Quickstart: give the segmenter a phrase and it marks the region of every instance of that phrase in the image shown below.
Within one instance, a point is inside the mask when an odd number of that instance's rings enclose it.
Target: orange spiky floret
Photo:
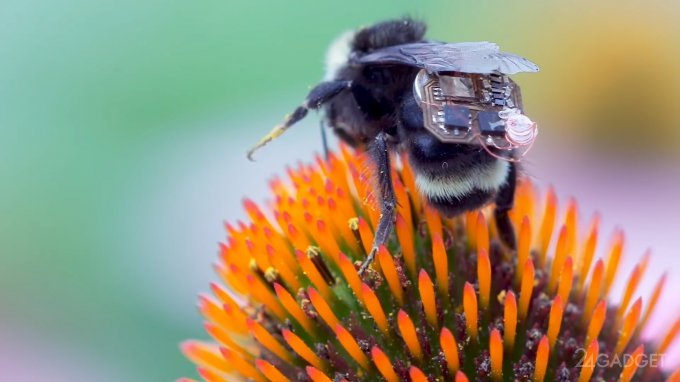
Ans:
[[[533,380],[536,382],[541,382],[544,380],[547,369],[550,351],[549,340],[547,336],[543,336],[540,341],[538,347],[536,354],[535,369]]]
[[[578,223],[577,219],[578,215],[578,206],[574,198],[570,198],[567,205],[567,210],[566,210],[564,226],[567,228],[567,237],[566,250],[568,254],[573,254],[577,243]]]
[[[373,290],[366,284],[362,284],[362,288],[363,300],[366,307],[369,312],[375,321],[377,326],[383,333],[387,335],[389,330],[387,318],[378,298]]]
[[[514,206],[510,214],[513,221],[516,226],[520,226],[525,218],[528,220],[535,220],[535,205],[536,193],[533,184],[529,182],[521,182],[517,185],[516,198],[515,196]]]
[[[217,372],[213,371],[209,369],[198,367],[197,371],[203,380],[209,382],[221,382],[223,381],[223,377]]]
[[[308,296],[312,305],[316,312],[323,320],[329,327],[334,328],[340,322],[333,312],[331,308],[328,304],[318,292],[313,288],[309,286],[308,290]]]
[[[409,370],[409,374],[411,382],[429,382],[427,377],[419,368],[415,366],[411,366]]]
[[[259,371],[249,361],[244,359],[235,352],[228,348],[220,348],[221,353],[226,361],[233,366],[235,370],[246,377],[258,382],[262,382],[266,381]]]
[[[290,363],[293,363],[293,357],[289,351],[270,333],[259,323],[249,318],[248,324],[251,334],[255,340],[261,344],[266,349],[274,354],[281,359]]]
[[[582,276],[579,278],[577,288],[581,292],[585,284],[586,277],[588,274],[594,256],[597,243],[600,220],[599,214],[595,214],[592,219],[586,240],[583,249],[581,253],[579,274]]]
[[[511,291],[506,294],[504,305],[504,342],[506,349],[510,350],[514,348],[515,338],[516,334],[517,318],[517,304],[515,294]]]
[[[655,287],[649,300],[650,301],[647,307],[643,318],[639,326],[639,327],[643,328],[653,313],[659,298],[664,288],[667,277],[667,274],[664,274],[658,281]]]
[[[680,319],[678,319],[667,333],[663,338],[663,340],[659,346],[658,351],[663,354],[668,348],[671,344],[677,338],[680,333]]]
[[[593,374],[597,363],[599,352],[599,346],[598,341],[594,340],[588,347],[585,352],[581,366],[578,382],[588,382]]]
[[[429,276],[425,270],[421,270],[419,276],[418,286],[419,292],[425,313],[427,319],[430,324],[434,327],[438,327],[437,318],[437,314],[435,298],[434,287],[431,280]]]
[[[403,216],[406,221],[412,221],[412,212],[408,194],[406,188],[403,183],[399,179],[398,174],[394,174],[397,176],[394,176],[395,193],[397,201],[397,209],[399,213]]]
[[[476,239],[477,223],[478,213],[472,211],[464,214],[465,222],[465,231],[467,239],[467,249],[471,249],[476,247]]]
[[[667,382],[680,382],[680,369],[678,369],[670,375],[666,381]]]
[[[635,266],[626,285],[626,289],[624,293],[624,296],[619,306],[619,309],[617,313],[617,320],[621,320],[630,302],[641,279],[645,267],[644,265],[645,261],[643,258],[643,262]]]
[[[558,295],[553,301],[550,311],[549,318],[549,323],[547,332],[550,348],[553,349],[557,340],[561,325],[563,315],[564,305],[562,298]]]
[[[590,284],[586,297],[582,318],[583,322],[587,322],[590,317],[595,306],[601,295],[600,291],[601,291],[604,269],[604,264],[602,260],[598,260],[595,266],[592,276]]]
[[[623,251],[624,239],[624,235],[622,231],[617,231],[614,236],[612,247],[609,257],[607,261],[607,265],[605,273],[605,280],[603,292],[604,296],[607,296],[617,274],[619,264]]]
[[[455,376],[455,382],[467,382],[469,381],[467,377],[463,372],[459,371],[458,371]]]
[[[440,234],[435,234],[433,237],[433,260],[435,271],[437,285],[440,295],[444,298],[449,298],[449,293],[448,289],[449,285],[449,273],[448,260],[445,247],[442,238]]]
[[[340,343],[354,360],[362,367],[365,369],[369,369],[369,361],[366,355],[361,348],[354,337],[341,325],[339,323],[335,328],[335,333]]]
[[[444,354],[447,364],[448,369],[452,374],[457,372],[460,366],[459,359],[457,344],[453,335],[447,328],[443,328],[440,335],[440,346]]]
[[[531,223],[528,217],[526,215],[522,221],[519,232],[518,239],[517,264],[522,265],[526,263],[529,258],[531,249],[531,241],[532,237],[531,230]],[[524,267],[518,266],[515,275],[515,284],[518,285],[520,284],[522,278]]]
[[[406,312],[399,310],[398,315],[397,323],[399,331],[411,355],[417,359],[422,359],[423,355],[421,346],[416,330],[415,326],[413,322]]]
[[[531,260],[527,260],[524,266],[524,270],[521,284],[520,295],[519,316],[520,320],[524,320],[527,316],[528,312],[528,308],[530,303],[534,285],[535,279],[535,271],[533,263]]]
[[[594,340],[596,340],[601,330],[605,320],[606,316],[606,303],[603,299],[595,309],[595,310],[592,316],[589,320],[589,323],[585,339],[585,343],[590,343]]]
[[[437,210],[430,206],[426,204],[424,207],[424,212],[426,224],[429,230],[431,238],[433,238],[438,235],[441,236],[442,232],[442,224],[440,215]]]
[[[275,366],[268,362],[258,358],[255,362],[256,367],[260,370],[260,372],[266,376],[270,381],[283,382],[289,382],[290,379],[283,375]]]
[[[491,266],[488,254],[485,249],[480,249],[478,254],[477,271],[478,282],[479,282],[480,307],[483,311],[488,308],[490,296],[491,286]]]
[[[310,364],[319,369],[324,369],[325,365],[325,362],[319,358],[319,356],[311,349],[308,346],[303,340],[291,331],[286,329],[282,329],[282,334],[286,342],[288,343],[292,350]]]
[[[296,250],[296,254],[301,267],[306,277],[308,277],[312,285],[322,294],[325,299],[330,299],[332,292],[326,281],[323,276],[319,271],[312,261],[308,255],[304,253],[300,250]]]
[[[344,254],[340,254],[339,260],[341,272],[345,279],[357,298],[361,301],[363,295],[361,291],[361,281],[358,275],[358,273],[354,266],[348,258]]]
[[[360,237],[361,242],[362,242],[365,253],[370,253],[373,240],[373,233],[365,219],[359,218],[359,222],[358,229]]]
[[[489,348],[491,365],[491,375],[492,379],[498,381],[502,380],[503,371],[503,346],[501,337],[500,332],[496,329],[492,329],[490,336]]]
[[[395,263],[393,258],[386,248],[385,246],[381,246],[378,252],[378,259],[384,276],[389,286],[391,293],[396,299],[400,306],[404,306],[404,294]]]
[[[552,268],[550,272],[550,276],[547,287],[549,292],[553,294],[558,284],[558,281],[567,258],[568,250],[567,248],[568,244],[568,227],[563,226],[559,234],[554,257],[552,263]]]
[[[370,249],[379,212],[366,175],[359,171],[369,164],[344,147],[342,153],[288,171],[289,181],[273,181],[274,200],[270,211],[247,199],[243,205],[251,221],[225,225],[228,237],[220,247],[219,262],[214,266],[221,282],[210,285],[215,298],[200,297],[199,308],[206,321],[205,329],[217,344],[193,341],[182,344],[183,353],[196,364],[200,377],[209,382],[248,378],[257,381],[309,380],[313,382],[346,381],[469,380],[523,380],[546,381],[569,375],[571,379],[590,380],[652,381],[664,379],[662,370],[638,362],[607,369],[595,363],[578,368],[578,354],[593,358],[600,354],[640,357],[655,351],[666,351],[679,332],[677,321],[658,345],[640,340],[641,328],[649,319],[662,292],[666,276],[657,283],[645,307],[636,294],[649,260],[648,255],[635,267],[622,294],[620,307],[607,302],[623,251],[624,235],[616,230],[609,255],[598,258],[595,249],[599,232],[599,215],[595,215],[583,240],[578,235],[578,205],[570,198],[555,236],[558,212],[555,190],[549,189],[542,212],[535,200],[537,189],[525,180],[518,183],[515,209],[510,214],[518,236],[518,251],[512,251],[500,244],[491,209],[470,212],[453,219],[443,217],[419,197],[408,161],[397,161],[393,175],[398,204],[394,236],[378,251],[375,263],[361,278],[356,271]]]
[[[288,312],[306,331],[310,332],[314,332],[314,326],[310,319],[305,314],[297,302],[284,287],[277,283],[274,283],[274,288],[279,300],[284,307]]]
[[[622,354],[632,336],[639,319],[641,310],[642,302],[641,298],[638,299],[626,316],[616,344],[615,352],[618,356]]]
[[[477,252],[486,251],[488,254],[489,248],[489,231],[487,222],[483,212],[480,211],[477,215],[476,226],[476,238]]]
[[[571,257],[568,257],[565,262],[560,275],[560,278],[557,294],[565,303],[568,301],[573,281],[573,263]]]
[[[276,298],[271,290],[266,287],[261,279],[251,273],[246,276],[248,286],[252,294],[278,318],[283,320],[286,316],[286,313]]]
[[[252,359],[253,357],[250,352],[243,348],[242,344],[238,343],[233,339],[231,333],[211,323],[207,322],[204,325],[206,332],[222,346],[229,348],[238,352],[243,356]]]
[[[416,255],[414,247],[413,235],[413,230],[409,222],[408,222],[399,214],[397,214],[395,226],[396,226],[396,232],[400,246],[401,246],[403,259],[408,270],[413,277],[416,273]]]
[[[222,328],[227,329],[235,333],[244,333],[248,331],[245,325],[241,326],[239,321],[233,319],[236,314],[232,314],[230,305],[225,305],[223,309],[209,297],[203,296],[199,296],[199,310],[204,318]],[[224,308],[228,310],[227,312]]]
[[[197,341],[187,341],[181,344],[181,349],[188,358],[199,367],[204,368],[208,368],[217,372],[228,373],[232,371],[232,365],[220,355],[219,348],[213,344],[209,344]]]
[[[374,346],[371,352],[373,360],[379,371],[384,378],[389,382],[398,382],[399,378],[395,372],[388,356],[381,350],[376,346]]]
[[[645,345],[641,344],[634,350],[631,356],[627,360],[624,366],[619,379],[620,382],[630,382],[632,379],[634,374],[638,367],[642,363],[642,359]]]
[[[312,382],[332,382],[332,380],[322,371],[315,368],[311,366],[308,366],[305,368],[308,375],[312,380]]]
[[[463,302],[467,332],[474,342],[476,341],[478,336],[478,309],[477,298],[474,289],[470,283],[466,282],[464,287],[463,298]]]

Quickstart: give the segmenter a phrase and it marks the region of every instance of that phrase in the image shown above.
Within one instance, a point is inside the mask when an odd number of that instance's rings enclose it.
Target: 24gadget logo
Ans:
[[[666,354],[658,353],[651,353],[647,354],[643,353],[634,355],[635,354],[624,354],[620,355],[603,353],[599,354],[595,357],[591,354],[587,354],[586,348],[580,348],[576,350],[576,355],[579,360],[576,366],[577,368],[586,367],[593,368],[591,367],[610,368],[617,367],[621,368],[632,363],[637,365],[638,368],[650,367],[655,368],[662,367],[665,361]]]

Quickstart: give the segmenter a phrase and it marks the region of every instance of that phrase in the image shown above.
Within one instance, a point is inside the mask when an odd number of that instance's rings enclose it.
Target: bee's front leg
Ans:
[[[391,168],[387,135],[385,132],[380,132],[376,137],[371,148],[371,154],[377,167],[378,175],[378,191],[380,207],[380,216],[371,251],[359,270],[361,276],[370,265],[374,259],[379,247],[387,242],[395,222],[396,217],[395,212],[396,202],[391,175]]]
[[[510,163],[508,178],[506,182],[499,191],[495,200],[496,206],[494,212],[495,221],[501,241],[506,245],[512,249],[516,249],[516,240],[514,228],[509,216],[509,212],[513,207],[516,184],[517,172],[515,163]]]

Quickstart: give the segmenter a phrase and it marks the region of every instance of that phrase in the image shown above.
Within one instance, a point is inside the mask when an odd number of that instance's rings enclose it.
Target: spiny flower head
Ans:
[[[225,225],[228,235],[215,268],[221,282],[211,284],[212,296],[200,296],[199,308],[213,342],[189,341],[182,344],[182,352],[195,363],[204,381],[246,380],[265,381],[479,381],[661,381],[666,377],[653,362],[639,362],[643,357],[665,352],[680,328],[679,320],[658,345],[642,342],[639,334],[651,315],[666,280],[662,278],[645,304],[635,293],[649,261],[648,255],[633,269],[619,307],[608,302],[623,250],[625,236],[617,230],[606,258],[595,258],[600,218],[595,215],[583,238],[578,235],[577,203],[569,201],[563,219],[558,219],[557,200],[551,189],[539,204],[535,187],[527,181],[520,182],[512,215],[518,238],[517,251],[502,247],[487,208],[449,220],[424,203],[416,191],[413,173],[405,160],[392,175],[398,203],[394,237],[378,251],[376,262],[362,278],[356,271],[370,250],[379,215],[364,168],[370,165],[345,147],[340,154],[288,172],[288,181],[272,181],[274,200],[270,209],[262,209],[250,200],[243,202],[251,222]],[[602,366],[603,356],[613,362]]]

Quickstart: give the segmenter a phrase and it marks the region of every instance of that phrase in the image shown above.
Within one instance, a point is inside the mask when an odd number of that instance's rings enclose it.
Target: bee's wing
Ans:
[[[484,42],[445,43],[435,42],[421,42],[416,43],[392,46],[378,50],[357,58],[357,62],[361,64],[401,64],[423,68],[430,72],[454,71],[469,73],[485,73],[500,72],[504,74],[514,74],[520,72],[537,72],[539,69],[537,65],[525,58],[512,54],[499,51],[499,47],[495,43]]]

